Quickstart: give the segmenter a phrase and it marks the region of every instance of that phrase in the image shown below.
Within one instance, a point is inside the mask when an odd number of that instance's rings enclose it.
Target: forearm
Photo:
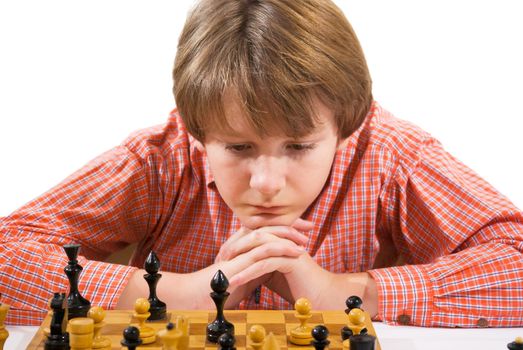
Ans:
[[[0,244],[0,288],[2,292],[2,300],[11,307],[7,320],[8,324],[38,325],[48,310],[48,301],[54,292],[68,293],[70,288],[64,268],[67,264],[68,258],[61,246],[34,242],[13,242]],[[79,292],[93,304],[108,309],[113,308],[116,303],[117,297],[127,278],[134,268],[126,266],[105,263],[86,259],[82,256],[78,256],[78,263],[84,268],[79,278]]]
[[[523,263],[520,253],[511,247],[495,243],[491,243],[464,250],[458,253],[443,257],[431,264],[402,266],[369,271],[376,279],[380,296],[379,315],[382,320],[394,324],[409,324],[418,326],[441,327],[508,327],[521,326],[523,318],[523,289],[520,282],[523,276]]]
[[[192,287],[198,283],[194,280],[190,284],[191,275],[194,277],[194,274],[186,274],[185,275],[169,272],[161,272],[162,276],[157,285],[156,293],[159,299],[166,303],[168,309],[173,309],[186,310],[202,308],[207,305],[202,304],[198,288]],[[148,298],[149,294],[149,288],[147,283],[143,277],[147,272],[142,269],[137,269],[131,276],[126,286],[120,296],[116,308],[119,309],[133,310],[136,299],[141,298]]]

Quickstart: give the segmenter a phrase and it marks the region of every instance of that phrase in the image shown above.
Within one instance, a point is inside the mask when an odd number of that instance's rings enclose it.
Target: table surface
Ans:
[[[443,328],[428,328],[401,326],[391,326],[378,322],[373,323],[383,350],[442,350],[463,349],[486,350],[498,350],[507,349],[506,345],[518,336],[523,336],[523,328],[495,328],[465,329],[457,328],[453,329]],[[4,347],[5,350],[25,349],[39,327],[25,326],[8,326],[6,327],[10,334]]]

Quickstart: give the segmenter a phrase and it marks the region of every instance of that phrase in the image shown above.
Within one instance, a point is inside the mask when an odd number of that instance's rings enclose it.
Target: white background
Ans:
[[[174,103],[171,93],[171,71],[177,40],[187,12],[194,1],[93,0],[89,1],[60,0],[34,1],[22,0],[1,1],[0,6],[0,216],[5,215],[50,188],[98,154],[118,144],[131,132],[137,129],[164,122]],[[441,140],[448,150],[493,184],[519,206],[523,208],[523,135],[523,114],[520,104],[523,99],[523,24],[520,0],[373,1],[369,0],[345,1],[337,0],[338,4],[352,23],[363,45],[373,78],[375,98],[398,117],[414,122]]]

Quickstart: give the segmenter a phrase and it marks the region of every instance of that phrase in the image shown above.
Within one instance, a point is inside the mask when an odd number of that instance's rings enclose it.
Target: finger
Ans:
[[[267,227],[253,231],[241,237],[234,242],[224,247],[220,250],[220,258],[223,260],[229,260],[252,249],[270,242],[277,242],[282,240],[289,241],[299,246],[304,246],[308,241],[308,237],[291,227],[281,226],[276,227]]]
[[[289,241],[283,241],[279,242],[270,242],[238,256],[228,261],[219,264],[225,264],[227,272],[229,271],[231,277],[247,268],[258,261],[273,257],[297,257],[305,253],[306,253],[305,249],[296,245]]]
[[[230,286],[236,287],[247,283],[264,275],[277,271],[283,273],[287,273],[292,270],[293,266],[297,261],[297,258],[287,257],[270,257],[272,258],[263,259],[256,262],[240,272],[236,274],[229,280]]]
[[[311,221],[306,220],[301,218],[298,218],[291,226],[296,229],[300,231],[304,231],[306,232],[312,230],[314,227],[314,223]]]
[[[230,248],[232,246],[240,239],[244,236],[252,231],[246,227],[242,226],[238,231],[233,234],[224,242],[215,258],[215,263],[226,260],[230,260],[229,255],[227,252]]]

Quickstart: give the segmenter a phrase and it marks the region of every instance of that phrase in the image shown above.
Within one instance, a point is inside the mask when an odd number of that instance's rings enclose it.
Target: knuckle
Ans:
[[[250,238],[252,243],[256,245],[258,245],[263,242],[263,234],[261,231],[257,230],[256,230],[251,233],[251,237]]]

